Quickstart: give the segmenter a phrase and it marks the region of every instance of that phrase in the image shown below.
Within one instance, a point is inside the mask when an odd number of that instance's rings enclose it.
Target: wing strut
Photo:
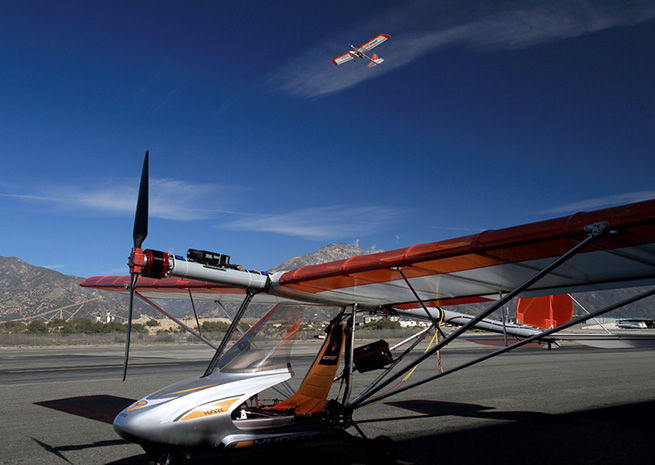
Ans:
[[[576,304],[587,314],[589,314],[589,311],[579,302],[575,299],[571,293],[568,293],[569,298]],[[593,319],[606,333],[611,335],[612,333],[598,320],[594,318]]]
[[[185,330],[212,348],[216,350],[216,346],[209,341],[200,334],[195,332],[195,331],[178,319],[173,316],[167,312],[143,295],[137,291],[135,291],[135,295],[141,298],[142,300],[150,305]]]
[[[445,338],[445,334],[441,330],[438,323],[428,309],[410,282],[406,277],[401,268],[397,266],[397,270],[413,294],[424,310],[430,320],[432,324],[441,335]],[[444,316],[444,312],[440,307],[436,307],[440,313],[440,319],[443,320]]]
[[[194,301],[193,296],[191,289],[188,289],[188,292],[190,300],[193,310],[198,330],[198,334],[202,335],[201,334],[201,329]]]
[[[426,383],[489,359],[535,341],[541,339],[588,320],[651,296],[655,294],[655,286],[652,289],[624,300],[620,302],[591,313],[587,315],[583,315],[560,326],[542,332],[515,343],[507,347],[502,348],[459,366],[427,378],[389,393],[386,393],[369,400],[362,399],[357,407],[362,407],[374,402],[377,402],[383,399]]]
[[[352,315],[348,323],[349,323],[346,329],[346,345],[344,361],[344,372],[346,381],[346,385],[343,397],[343,404],[348,403],[352,389],[353,366],[354,358],[354,344],[355,338],[356,316],[358,304],[354,304],[352,311]]]
[[[220,359],[226,347],[242,318],[252,299],[257,293],[247,288],[245,297],[240,307],[237,312],[213,357],[207,369],[202,377],[207,377],[212,373],[216,365]]]
[[[550,264],[538,272],[503,298],[493,304],[486,310],[452,333],[434,347],[419,357],[415,362],[404,368],[384,382],[366,392],[365,395],[361,395],[351,403],[346,406],[350,409],[354,409],[364,405],[364,401],[372,396],[411,370],[420,363],[439,351],[466,331],[507,303],[522,292],[566,262],[585,248],[598,238],[610,232],[609,222],[602,222],[586,226],[585,231],[588,235],[586,238],[577,244],[567,252],[556,259]],[[534,338],[543,337],[542,332]],[[391,394],[385,394],[386,397]],[[563,328],[561,325],[558,329]]]
[[[412,339],[416,339],[400,356],[396,357],[390,366],[386,368],[384,372],[380,374],[376,380],[372,383],[360,395],[360,397],[368,397],[368,393],[379,383],[390,374],[397,365],[404,359],[406,355],[412,352],[418,344],[422,342],[429,333],[434,329],[434,325],[432,325],[427,328],[394,346],[389,350],[393,350]]]

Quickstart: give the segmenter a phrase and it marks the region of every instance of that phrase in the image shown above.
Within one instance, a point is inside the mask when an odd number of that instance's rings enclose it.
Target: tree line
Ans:
[[[28,322],[16,320],[0,323],[0,333],[7,334],[92,334],[127,333],[127,324],[115,321],[107,323],[92,320],[88,318],[77,318],[66,321],[62,319],[54,319],[48,322],[33,320]],[[228,330],[229,324],[223,321],[204,321],[200,327],[202,333],[210,333],[214,332],[223,333]],[[384,318],[365,325],[361,329],[377,330],[382,329],[400,329],[400,323]],[[159,320],[152,319],[144,323],[132,323],[132,330],[136,333],[148,333],[150,328],[160,327]],[[157,332],[175,332],[184,331],[180,328],[171,328],[167,330],[161,329]],[[248,330],[250,326],[242,321],[240,325],[243,330]],[[300,329],[308,329],[305,324]]]

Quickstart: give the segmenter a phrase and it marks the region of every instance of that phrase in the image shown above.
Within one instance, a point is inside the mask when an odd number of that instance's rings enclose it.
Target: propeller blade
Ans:
[[[132,273],[131,277],[130,292],[129,310],[128,317],[128,324],[126,340],[126,344],[124,361],[123,380],[125,382],[126,376],[129,356],[131,329],[133,310],[134,295],[136,284],[138,277],[138,273]]]
[[[134,248],[140,248],[148,233],[148,193],[149,177],[148,173],[149,157],[149,152],[146,150],[142,171],[138,195],[133,233]]]
[[[149,151],[146,151],[144,159],[137,201],[133,233],[134,246],[129,262],[131,274],[130,293],[130,297],[124,362],[123,379],[125,382],[129,356],[134,299],[134,295],[137,281],[143,265],[143,252],[140,247],[147,236],[148,228],[148,205],[149,201],[148,197],[149,185]]]

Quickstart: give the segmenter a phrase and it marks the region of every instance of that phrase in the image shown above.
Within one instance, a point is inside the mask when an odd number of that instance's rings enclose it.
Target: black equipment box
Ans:
[[[385,366],[393,362],[393,358],[389,349],[389,345],[385,340],[380,340],[354,349],[354,367],[361,373],[378,369],[382,369]]]

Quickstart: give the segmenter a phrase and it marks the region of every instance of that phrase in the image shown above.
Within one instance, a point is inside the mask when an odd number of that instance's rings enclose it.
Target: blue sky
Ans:
[[[3,174],[0,178],[0,253],[76,276],[126,274],[139,174],[145,150],[150,150],[151,182],[150,228],[144,246],[184,255],[189,247],[231,254],[233,262],[254,269],[268,269],[295,255],[307,253],[334,242],[387,250],[655,197],[655,1],[460,0],[298,2],[146,1],[39,1],[5,2],[0,8],[0,147]],[[385,63],[370,69],[361,60],[335,67],[330,60],[382,32],[392,37],[375,50]]]

